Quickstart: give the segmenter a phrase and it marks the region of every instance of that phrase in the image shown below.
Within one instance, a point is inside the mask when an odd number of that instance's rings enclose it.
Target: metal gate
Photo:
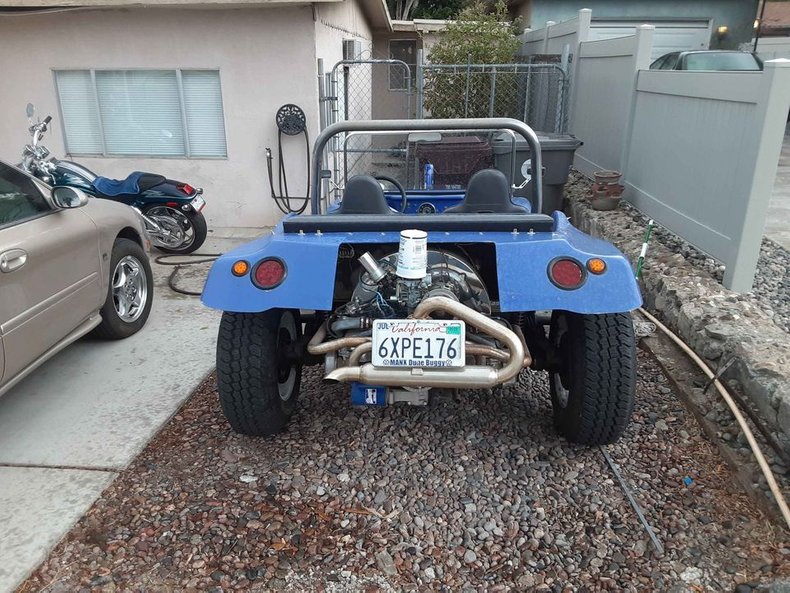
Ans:
[[[344,60],[335,64],[330,72],[324,72],[323,61],[318,60],[319,80],[320,123],[322,129],[338,121],[368,119],[401,119],[414,117],[414,96],[412,84],[412,69],[404,61],[392,59],[368,59],[364,60]],[[328,146],[325,160],[332,177],[327,181],[332,197],[338,197],[347,178],[355,174],[377,172],[399,178],[405,149],[383,135],[357,134],[339,134]]]

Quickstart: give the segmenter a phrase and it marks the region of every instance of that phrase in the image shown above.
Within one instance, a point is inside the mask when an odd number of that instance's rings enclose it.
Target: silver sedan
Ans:
[[[146,251],[148,241],[139,215],[128,206],[110,201],[89,198],[79,190],[71,187],[50,187],[10,165],[0,162],[0,396],[44,361],[72,342],[89,333],[108,339],[124,338],[133,334],[143,327],[149,315],[153,298],[153,278]]]

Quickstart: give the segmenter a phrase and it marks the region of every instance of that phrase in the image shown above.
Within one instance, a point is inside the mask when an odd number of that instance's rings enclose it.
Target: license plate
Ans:
[[[375,367],[463,367],[465,363],[465,325],[463,321],[453,320],[407,320],[375,320],[373,324],[372,349],[372,362]]]
[[[204,207],[205,207],[206,203],[202,196],[197,196],[191,201],[191,205],[196,212],[201,212]]]

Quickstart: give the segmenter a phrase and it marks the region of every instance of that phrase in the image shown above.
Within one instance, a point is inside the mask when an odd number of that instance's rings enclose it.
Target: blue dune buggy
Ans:
[[[324,382],[350,384],[353,404],[427,404],[431,388],[488,388],[513,382],[524,369],[549,372],[555,426],[569,440],[591,446],[616,441],[632,415],[636,374],[635,338],[629,312],[642,302],[627,258],[611,245],[576,230],[561,212],[542,213],[542,170],[538,137],[527,125],[514,119],[354,121],[332,124],[317,137],[312,157],[311,214],[286,214],[271,234],[225,254],[213,264],[202,297],[204,304],[223,311],[217,346],[218,390],[222,408],[233,429],[246,435],[273,435],[282,430],[295,412],[303,365],[324,364]],[[513,198],[513,180],[494,168],[477,171],[453,200],[442,190],[404,191],[384,191],[382,180],[363,174],[346,180],[340,201],[328,205],[320,192],[328,173],[322,169],[325,148],[333,137],[360,133],[496,130],[525,137],[532,156],[531,199]]]

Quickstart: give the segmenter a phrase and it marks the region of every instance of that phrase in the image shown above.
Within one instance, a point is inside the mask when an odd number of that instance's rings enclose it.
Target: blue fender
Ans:
[[[609,243],[589,236],[574,228],[562,213],[554,212],[555,230],[549,233],[461,232],[428,232],[428,244],[485,242],[495,244],[500,311],[509,312],[559,309],[582,313],[603,313],[626,312],[642,306],[641,296],[629,262],[622,253]],[[271,235],[255,240],[223,255],[213,265],[203,290],[202,301],[207,306],[225,311],[244,312],[259,312],[275,308],[289,308],[309,310],[331,310],[335,283],[335,274],[339,246],[344,243],[364,244],[399,243],[399,232],[376,232],[296,234],[284,234],[280,223]],[[559,256],[571,257],[583,263],[594,257],[604,260],[607,266],[606,272],[600,275],[588,274],[585,283],[577,290],[564,290],[554,285],[548,278],[548,264]],[[286,276],[278,286],[267,291],[254,286],[249,275],[235,277],[231,270],[235,261],[243,260],[253,266],[263,257],[279,257],[286,265]]]

